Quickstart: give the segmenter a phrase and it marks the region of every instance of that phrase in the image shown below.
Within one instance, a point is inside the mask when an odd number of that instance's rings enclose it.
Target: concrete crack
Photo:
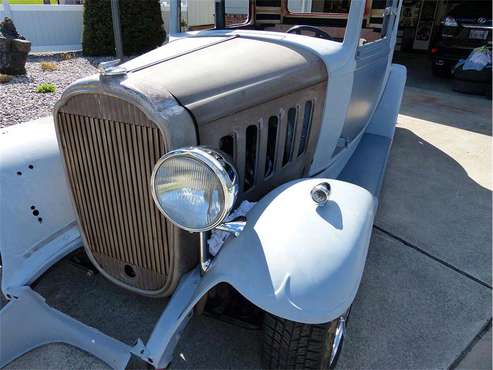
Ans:
[[[383,233],[394,239],[411,248],[430,258],[446,267],[451,269],[456,272],[478,283],[487,288],[492,289],[491,285],[479,279],[468,273],[449,263],[439,258],[434,256],[428,252],[402,238],[386,230],[379,226],[375,225],[373,227]]]

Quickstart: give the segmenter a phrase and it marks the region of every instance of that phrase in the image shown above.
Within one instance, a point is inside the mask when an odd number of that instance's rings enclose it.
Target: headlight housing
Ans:
[[[218,226],[230,212],[235,202],[238,191],[237,174],[235,169],[220,152],[204,147],[192,147],[178,149],[170,152],[163,156],[157,163],[154,168],[151,179],[152,193],[155,202],[160,211],[173,223],[183,229],[193,232],[201,232],[210,230]]]
[[[453,17],[447,16],[442,23],[446,26],[451,27],[458,27],[458,23],[457,22]]]

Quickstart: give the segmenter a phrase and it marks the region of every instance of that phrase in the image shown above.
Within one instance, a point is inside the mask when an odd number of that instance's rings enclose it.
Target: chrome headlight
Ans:
[[[162,213],[173,223],[183,229],[194,232],[200,232],[210,230],[218,226],[230,212],[234,204],[238,192],[237,175],[236,171],[220,152],[204,147],[191,147],[178,149],[170,152],[163,156],[156,164],[151,177],[152,194],[155,202]]]

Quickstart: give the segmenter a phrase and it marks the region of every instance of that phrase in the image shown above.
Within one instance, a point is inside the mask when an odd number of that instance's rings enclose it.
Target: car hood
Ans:
[[[306,49],[296,46],[283,44],[280,40],[262,40],[255,37],[233,36],[204,36],[179,39],[122,65],[128,70],[126,85],[152,84],[155,91],[166,90],[193,114],[197,124],[206,123],[262,103],[294,92],[327,80],[327,72],[325,64],[318,55]]]

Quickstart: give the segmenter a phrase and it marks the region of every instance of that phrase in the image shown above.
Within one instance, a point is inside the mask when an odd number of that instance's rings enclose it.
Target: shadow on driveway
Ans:
[[[456,160],[408,129],[397,128],[386,176],[376,223],[380,227],[406,240],[438,258],[490,285],[491,281],[491,266],[492,256],[491,251],[492,235],[491,230],[492,194],[490,190],[478,184]],[[475,143],[469,143],[473,148]]]
[[[407,87],[405,93],[400,112],[400,114],[420,119],[470,131],[485,135],[492,136],[491,113],[492,115],[491,101],[484,98],[467,95],[442,93],[429,90]]]

